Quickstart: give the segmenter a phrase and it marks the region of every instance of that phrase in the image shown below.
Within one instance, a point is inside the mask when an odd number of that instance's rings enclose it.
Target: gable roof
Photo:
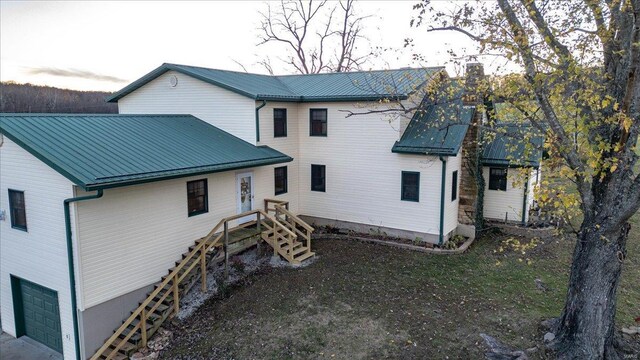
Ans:
[[[431,79],[437,73],[443,71],[444,67],[413,68],[385,70],[297,75],[287,75],[279,76],[255,74],[174,64],[165,63],[107,98],[107,102],[115,102],[168,71],[175,71],[253,99],[260,100],[299,102],[336,101],[373,101],[388,98],[406,98],[416,89]]]
[[[441,93],[450,94],[451,100],[441,99],[440,103],[427,105],[425,109],[415,113],[399,141],[393,145],[392,152],[399,153],[446,156],[456,156],[461,147],[475,111],[475,107],[464,107],[462,101],[462,89],[458,81],[453,80]]]
[[[58,114],[0,114],[0,132],[82,188],[89,190],[117,187],[147,182],[292,161],[291,157],[265,146],[255,146],[190,115],[80,115]]]

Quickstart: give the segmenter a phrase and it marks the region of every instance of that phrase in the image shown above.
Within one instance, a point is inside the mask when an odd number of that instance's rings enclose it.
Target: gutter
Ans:
[[[257,107],[255,111],[256,111],[255,119],[256,133],[256,143],[260,141],[259,121],[259,110],[265,106],[267,102],[265,101],[267,100],[262,100],[262,104]]]
[[[445,199],[446,165],[446,160],[444,156],[439,156],[440,161],[442,162],[441,185],[440,211],[439,237],[439,245],[443,245],[444,239],[444,207]]]
[[[523,225],[527,224],[526,223],[526,218],[527,202],[528,194],[529,188],[528,190],[529,182],[529,173],[525,178],[524,190],[523,199],[522,216],[521,220]]]
[[[79,331],[78,322],[76,288],[75,271],[73,253],[73,246],[71,226],[70,213],[69,207],[71,202],[75,202],[93,199],[97,199],[103,197],[103,190],[99,189],[95,195],[90,195],[86,196],[69,198],[64,200],[64,210],[66,234],[66,240],[70,285],[74,336],[76,359],[81,360],[80,350]]]

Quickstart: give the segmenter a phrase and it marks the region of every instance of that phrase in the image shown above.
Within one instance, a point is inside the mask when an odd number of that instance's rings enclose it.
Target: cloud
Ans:
[[[90,71],[85,70],[73,69],[63,69],[47,67],[39,67],[37,68],[31,68],[29,71],[30,74],[35,75],[50,75],[63,77],[67,77],[88,79],[102,81],[106,81],[110,82],[119,83],[127,82],[127,80],[123,79],[113,76],[95,73]]]

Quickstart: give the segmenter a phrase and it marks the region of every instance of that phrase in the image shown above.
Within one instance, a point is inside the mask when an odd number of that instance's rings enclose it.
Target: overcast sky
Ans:
[[[266,8],[263,1],[170,2],[166,1],[153,2],[43,1],[1,1],[0,3],[0,80],[33,83],[73,89],[115,91],[165,62],[234,70],[243,70],[235,61],[242,63],[251,72],[265,73],[256,61],[267,56],[274,58],[283,52],[278,45],[258,45],[259,10]],[[473,44],[462,35],[426,32],[424,28],[413,29],[409,27],[414,1],[361,1],[357,5],[361,14],[376,15],[367,21],[367,34],[376,46],[401,49],[406,37],[415,38],[415,49],[426,57],[428,65],[444,65],[447,59],[447,49],[473,48]],[[394,68],[419,65],[411,62],[409,54],[388,53],[370,66],[376,68]],[[276,73],[288,73],[283,67],[275,66]],[[449,66],[448,70],[453,75],[460,70]]]

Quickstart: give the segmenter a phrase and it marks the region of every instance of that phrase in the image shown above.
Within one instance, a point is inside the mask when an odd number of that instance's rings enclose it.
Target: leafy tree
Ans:
[[[462,33],[478,43],[479,53],[499,56],[521,69],[520,74],[503,77],[493,84],[495,92],[515,109],[515,116],[546,134],[546,146],[562,173],[576,185],[578,195],[563,205],[578,208],[582,221],[576,232],[577,237],[564,309],[555,326],[556,337],[553,345],[560,359],[619,359],[615,329],[616,294],[623,265],[627,256],[626,243],[630,227],[629,219],[640,207],[640,178],[637,167],[638,154],[637,143],[640,124],[640,0],[498,0],[494,2],[477,1],[447,6],[434,5],[431,0],[424,0],[414,6],[416,12],[411,24],[432,31],[452,31]],[[559,194],[558,203],[568,199],[564,194]]]

